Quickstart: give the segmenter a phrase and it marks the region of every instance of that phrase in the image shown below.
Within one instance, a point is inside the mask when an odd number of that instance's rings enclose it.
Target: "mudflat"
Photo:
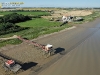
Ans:
[[[100,51],[100,45],[99,47],[100,41],[100,19],[97,19],[93,22],[92,22],[80,25],[74,30],[74,29],[70,31],[74,31],[69,33],[71,34],[69,35],[73,34],[74,36],[69,37],[69,39],[66,39],[64,43],[64,40],[62,44],[64,46],[60,46],[63,47],[67,52],[67,54],[66,54],[61,58],[53,64],[47,68],[43,71],[38,74],[39,75],[100,75],[100,66],[99,62],[100,64],[100,58],[99,60],[100,54],[99,55]],[[67,34],[65,35],[68,37]],[[60,41],[59,45],[61,43]],[[76,34],[74,33],[77,32]]]

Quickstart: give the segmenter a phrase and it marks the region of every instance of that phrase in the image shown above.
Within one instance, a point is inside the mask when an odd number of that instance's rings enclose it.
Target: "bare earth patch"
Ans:
[[[90,11],[82,10],[79,10],[75,11],[71,11],[65,14],[67,15],[68,13],[68,15],[77,16],[86,16],[92,14],[92,12]]]
[[[42,17],[48,19],[52,18],[56,18],[64,16],[86,16],[92,14],[92,11],[90,10],[74,10],[70,11],[66,10],[55,10],[53,14],[50,16],[44,16]]]
[[[21,45],[17,45],[11,46],[9,45],[5,47],[2,47],[0,50],[1,53],[5,55],[14,59],[23,63],[29,63],[34,62],[32,63],[37,63],[37,65],[41,65],[40,66],[48,62],[53,58],[51,57],[50,56],[48,60],[48,56],[47,58],[46,55],[43,55],[43,51],[42,50],[37,48],[30,44],[23,42],[25,43],[19,44]],[[7,75],[5,74],[10,73],[10,75],[14,75],[14,74],[9,72],[5,72],[4,68],[2,68],[2,64],[4,63],[1,59],[0,64],[0,72],[4,74],[2,75]],[[26,72],[31,73],[28,71],[31,71],[31,68],[27,69],[27,70],[18,74],[19,75],[23,75],[24,72]],[[36,66],[31,66],[34,67]]]

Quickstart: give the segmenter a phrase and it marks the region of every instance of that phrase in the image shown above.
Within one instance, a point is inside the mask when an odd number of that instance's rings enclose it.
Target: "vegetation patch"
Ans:
[[[84,21],[93,21],[95,18],[100,17],[100,11],[96,11],[94,12],[93,13],[93,14],[86,16],[82,17],[84,18]]]
[[[17,39],[12,39],[10,40],[0,41],[0,47],[2,47],[8,44],[16,45],[17,44],[21,44],[19,43],[23,42]]]

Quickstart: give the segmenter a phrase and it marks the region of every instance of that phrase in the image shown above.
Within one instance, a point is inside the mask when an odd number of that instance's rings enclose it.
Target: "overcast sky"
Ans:
[[[24,2],[24,4],[20,6],[25,7],[100,7],[100,0],[0,0],[0,3],[7,2]]]

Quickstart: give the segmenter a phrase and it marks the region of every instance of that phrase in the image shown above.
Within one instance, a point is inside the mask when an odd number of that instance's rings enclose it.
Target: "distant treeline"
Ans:
[[[53,10],[49,10],[43,9],[45,10],[37,9],[33,9],[29,8],[31,9],[19,9],[13,10],[9,9],[5,10],[7,9],[2,9],[2,10],[15,12],[23,11],[24,12],[30,12],[28,11],[33,12],[38,12],[36,11],[41,12],[51,12]]]

